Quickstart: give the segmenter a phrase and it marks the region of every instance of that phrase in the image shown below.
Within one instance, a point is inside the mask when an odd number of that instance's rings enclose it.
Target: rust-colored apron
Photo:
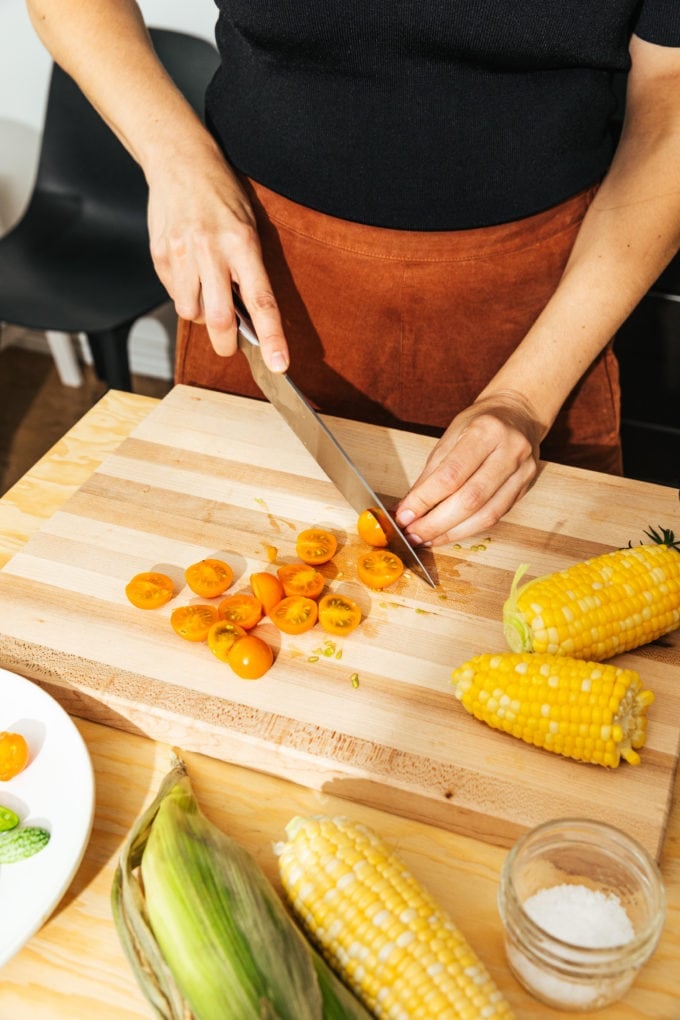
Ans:
[[[302,207],[251,181],[245,181],[257,218],[266,267],[280,308],[291,353],[290,375],[321,412],[438,435],[459,411],[469,406],[524,336],[557,285],[581,221],[595,190],[591,188],[553,209],[510,224],[451,232],[413,232],[371,227],[342,220]],[[545,459],[621,474],[618,367],[611,345],[594,363],[568,398],[540,451]],[[241,353],[226,359],[215,354],[203,325],[180,321],[176,348],[176,381],[261,398]]]

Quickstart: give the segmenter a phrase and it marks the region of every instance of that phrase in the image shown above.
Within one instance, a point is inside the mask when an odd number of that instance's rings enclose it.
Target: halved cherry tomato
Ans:
[[[29,750],[27,742],[23,735],[15,732],[3,731],[0,735],[0,781],[8,781],[17,775],[26,767],[29,757]]]
[[[317,528],[303,530],[298,535],[296,541],[296,553],[299,559],[307,564],[319,565],[330,561],[337,549],[337,541],[334,535],[325,529]]]
[[[174,585],[172,579],[165,574],[158,572],[143,572],[134,576],[126,585],[125,592],[129,601],[138,608],[145,609],[155,609],[167,603],[174,596]]]
[[[304,563],[291,563],[278,568],[277,574],[281,582],[286,596],[303,596],[314,599],[320,596],[325,585],[325,579],[319,571],[315,570],[313,565],[308,565]]]
[[[258,679],[270,668],[273,662],[273,651],[270,645],[261,638],[253,634],[246,634],[245,636],[236,640],[227,654],[227,663],[238,676],[244,679]]]
[[[206,640],[210,628],[218,619],[217,609],[212,605],[197,603],[178,607],[171,613],[170,622],[173,629],[183,639],[194,642],[201,642]]]
[[[254,595],[246,593],[237,593],[223,599],[219,604],[217,610],[219,618],[236,624],[246,630],[250,630],[258,623],[262,616],[262,604]]]
[[[280,579],[275,575],[265,571],[254,573],[250,575],[250,585],[254,595],[258,599],[262,606],[263,614],[270,615],[271,611],[274,607],[285,595]]]
[[[210,628],[208,632],[207,639],[208,646],[215,656],[222,661],[226,663],[228,658],[228,653],[237,640],[246,636],[246,630],[239,626],[226,620],[217,620]]]
[[[330,593],[323,596],[318,602],[318,619],[323,630],[336,636],[342,636],[347,635],[357,628],[361,620],[361,610],[355,602],[347,597],[334,593]]]
[[[380,590],[393,584],[401,575],[404,569],[403,563],[397,555],[386,549],[375,549],[369,552],[363,553],[359,556],[357,567],[359,579],[370,588]]]
[[[359,516],[357,523],[357,529],[359,536],[365,543],[374,547],[385,547],[389,544],[386,532],[380,520],[381,512],[377,509],[371,508],[363,511]]]
[[[316,623],[318,616],[318,606],[314,599],[303,596],[288,596],[281,600],[274,608],[270,614],[270,618],[277,628],[288,634],[295,635],[303,633],[311,629]]]
[[[204,598],[212,598],[223,594],[229,587],[233,580],[233,571],[229,564],[222,560],[214,558],[206,558],[187,567],[185,571],[185,578],[188,585],[194,593]]]

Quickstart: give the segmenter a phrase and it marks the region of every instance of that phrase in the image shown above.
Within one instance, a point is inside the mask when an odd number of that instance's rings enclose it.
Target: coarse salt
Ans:
[[[547,934],[580,949],[608,949],[625,945],[634,938],[635,933],[627,913],[617,896],[580,885],[561,884],[541,890],[523,902],[524,912]],[[568,971],[549,973],[517,948],[511,947],[509,956],[514,969],[534,992],[556,1005],[572,1008],[594,1008],[625,992],[631,977],[625,968],[608,979],[601,976],[592,981],[574,976],[568,976]]]
[[[533,921],[552,936],[576,946],[587,948],[608,948],[625,944],[633,938],[635,933],[627,913],[616,895],[589,888],[583,885],[561,884],[538,891],[523,903],[523,908]]]

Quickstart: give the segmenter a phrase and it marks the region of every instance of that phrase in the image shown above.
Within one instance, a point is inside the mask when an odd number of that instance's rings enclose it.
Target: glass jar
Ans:
[[[657,945],[664,922],[666,905],[665,889],[658,867],[643,847],[620,830],[596,821],[577,819],[558,819],[539,826],[522,836],[507,855],[502,870],[498,898],[499,911],[504,925],[506,957],[515,976],[534,997],[555,1008],[576,1012],[601,1008],[621,998]],[[616,921],[600,944],[584,944],[596,939],[573,934],[580,928],[593,933],[596,927],[590,913],[605,906],[615,911]],[[546,896],[561,907],[539,923],[533,903]],[[625,921],[626,935],[622,930],[621,920]]]

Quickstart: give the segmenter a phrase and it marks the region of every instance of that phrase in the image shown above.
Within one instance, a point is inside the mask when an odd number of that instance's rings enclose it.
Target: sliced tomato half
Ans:
[[[286,596],[303,596],[314,599],[320,597],[325,585],[325,577],[313,566],[301,562],[283,565],[276,571],[281,582]]]
[[[356,602],[345,596],[334,593],[323,595],[318,604],[318,618],[322,629],[331,634],[342,637],[347,635],[354,631],[361,621],[361,611]]]
[[[228,596],[219,603],[217,611],[219,618],[223,619],[236,624],[247,630],[252,629],[260,620],[262,616],[262,604],[254,595],[243,592]]]
[[[320,565],[330,561],[337,550],[337,540],[331,532],[320,528],[303,529],[298,535],[296,541],[296,554],[303,563],[314,565]]]
[[[303,633],[311,629],[316,623],[318,616],[318,606],[314,599],[299,595],[285,597],[275,606],[270,615],[271,620],[279,630],[288,634],[295,635]]]
[[[404,568],[402,560],[394,553],[387,549],[375,549],[368,552],[360,554],[357,565],[359,579],[368,587],[377,590],[385,588],[393,584],[402,575]]]

